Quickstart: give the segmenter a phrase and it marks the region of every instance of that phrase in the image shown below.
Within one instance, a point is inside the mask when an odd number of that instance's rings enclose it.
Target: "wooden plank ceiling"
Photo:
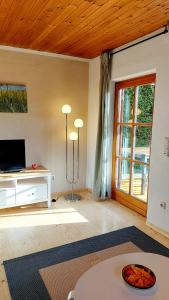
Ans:
[[[115,48],[160,28],[169,21],[169,0],[0,0],[0,44],[57,53],[87,58],[92,58],[97,56],[107,49]]]

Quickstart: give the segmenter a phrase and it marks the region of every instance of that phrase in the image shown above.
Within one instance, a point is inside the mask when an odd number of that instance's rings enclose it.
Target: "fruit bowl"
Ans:
[[[144,266],[139,264],[132,264],[125,266],[122,270],[122,276],[125,282],[129,285],[136,288],[141,289],[147,289],[153,287],[156,281],[156,277],[152,270],[147,267]]]

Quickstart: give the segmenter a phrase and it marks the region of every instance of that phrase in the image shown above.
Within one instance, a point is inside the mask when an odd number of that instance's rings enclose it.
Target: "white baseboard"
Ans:
[[[146,222],[147,227],[148,226],[157,232],[163,235],[168,238],[169,238],[169,232],[166,231],[148,222]]]

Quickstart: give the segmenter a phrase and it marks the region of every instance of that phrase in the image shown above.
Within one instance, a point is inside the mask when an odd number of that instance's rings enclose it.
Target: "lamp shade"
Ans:
[[[83,120],[81,119],[76,119],[74,122],[74,126],[77,128],[79,128],[83,127]]]
[[[69,136],[70,140],[74,141],[78,139],[78,134],[75,132],[71,132]]]
[[[66,104],[62,106],[62,113],[67,114],[69,114],[71,111],[71,106],[67,104]]]

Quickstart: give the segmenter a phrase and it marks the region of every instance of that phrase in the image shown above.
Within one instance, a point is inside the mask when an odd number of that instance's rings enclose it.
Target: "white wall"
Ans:
[[[156,80],[156,87],[154,109],[154,115],[152,139],[151,160],[151,167],[149,189],[149,197],[147,221],[152,224],[168,232],[169,232],[169,158],[164,157],[163,152],[164,137],[169,137],[169,34],[167,34],[146,42],[113,56],[112,75],[112,80],[117,81],[150,73],[156,72],[157,75]],[[94,157],[94,153],[92,152],[88,157],[88,166],[92,166],[88,173],[92,173],[92,169],[93,164],[90,158]],[[98,99],[91,104],[90,97],[88,110],[97,110],[92,106],[94,105],[98,106]],[[93,76],[92,81],[95,82],[95,77],[98,78],[98,65],[95,65],[95,72],[93,71]],[[164,210],[160,207],[160,201],[166,201],[168,209]],[[91,126],[88,131],[92,130],[93,125],[91,116],[89,121]],[[90,89],[97,88],[90,82]],[[94,94],[94,91],[89,90],[89,95]],[[90,149],[94,152],[94,147]],[[97,60],[97,64],[99,64],[99,60]],[[93,138],[95,140],[94,135]]]
[[[88,110],[87,131],[87,163],[86,182],[86,186],[90,189],[94,188],[93,187],[94,170],[95,160],[95,152],[96,146],[98,121],[99,105],[99,93],[100,71],[100,59],[98,56],[98,58],[91,60],[90,64],[89,65],[89,91],[88,106]]]
[[[0,113],[0,139],[10,139],[23,138],[26,142],[26,162],[29,167],[34,161],[43,165],[50,169],[55,177],[53,184],[53,192],[59,192],[72,189],[65,179],[65,117],[61,112],[61,106],[67,103],[72,106],[72,112],[69,118],[69,132],[73,127],[73,120],[78,117],[84,119],[84,127],[81,131],[81,142],[80,147],[81,161],[80,182],[74,187],[83,189],[86,185],[86,179],[85,175],[86,169],[86,143],[87,121],[88,78],[88,62],[78,61],[70,59],[55,58],[40,55],[20,53],[8,51],[0,50],[0,83],[9,83],[24,84],[27,86],[28,108],[28,113]]]

